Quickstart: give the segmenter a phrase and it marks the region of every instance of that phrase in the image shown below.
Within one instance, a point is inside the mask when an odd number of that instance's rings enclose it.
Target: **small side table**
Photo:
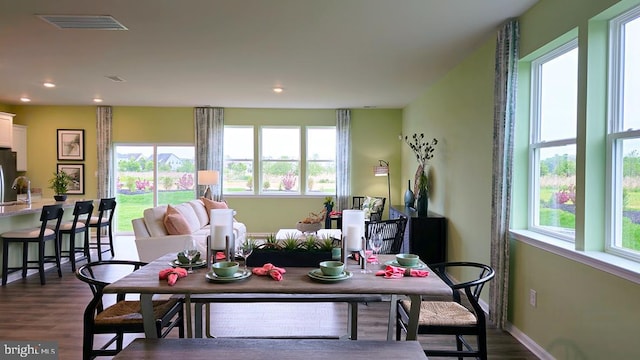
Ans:
[[[336,224],[336,228],[341,230],[342,226],[342,215],[340,214],[338,215],[329,215],[325,217],[325,229],[331,229],[333,228],[332,224],[335,220]]]

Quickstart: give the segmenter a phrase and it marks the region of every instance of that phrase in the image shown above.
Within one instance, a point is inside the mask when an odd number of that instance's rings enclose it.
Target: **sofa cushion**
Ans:
[[[193,200],[189,201],[190,206],[192,207],[198,219],[200,224],[199,228],[202,228],[209,224],[209,217],[208,212],[205,207],[202,201],[200,200]]]
[[[206,212],[210,218],[211,210],[216,209],[228,209],[228,206],[226,202],[220,202],[216,201],[203,197],[200,198],[206,209]]]
[[[182,214],[188,223],[191,231],[190,232],[192,233],[197,230],[201,228],[200,222],[192,206],[187,202],[176,205],[172,205],[176,210]]]
[[[365,219],[369,219],[372,213],[376,213],[381,211],[382,203],[382,199],[379,198],[366,196],[364,201],[362,205],[362,211],[363,209],[365,215]]]
[[[170,205],[168,205],[163,221],[163,222],[169,235],[184,235],[192,233],[191,229],[189,224],[183,215]]]
[[[147,228],[150,234],[150,236],[155,237],[164,236],[168,235],[166,228],[163,222],[167,207],[164,204],[159,206],[145,209],[143,213],[143,217]]]

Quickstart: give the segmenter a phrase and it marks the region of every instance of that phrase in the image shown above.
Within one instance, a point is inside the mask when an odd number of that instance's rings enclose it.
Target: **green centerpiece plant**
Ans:
[[[329,237],[319,237],[315,235],[308,235],[298,238],[289,235],[285,239],[277,240],[274,234],[269,234],[261,244],[257,245],[252,254],[248,259],[248,266],[262,266],[266,263],[271,263],[276,266],[287,267],[285,266],[302,267],[317,267],[320,261],[331,260],[334,243],[333,239]]]
[[[65,201],[67,196],[68,187],[72,180],[72,178],[66,173],[62,171],[53,174],[54,176],[49,180],[49,184],[50,184],[49,188],[53,189],[55,194],[53,198],[57,201]]]

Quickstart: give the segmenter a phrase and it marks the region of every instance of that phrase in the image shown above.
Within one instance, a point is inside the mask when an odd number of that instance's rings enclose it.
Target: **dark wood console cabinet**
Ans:
[[[405,231],[402,251],[419,255],[422,260],[429,264],[437,263],[446,261],[447,227],[446,218],[430,211],[427,217],[419,217],[415,209],[406,207],[402,205],[391,205],[389,212],[390,219],[395,219],[404,216],[408,219]]]

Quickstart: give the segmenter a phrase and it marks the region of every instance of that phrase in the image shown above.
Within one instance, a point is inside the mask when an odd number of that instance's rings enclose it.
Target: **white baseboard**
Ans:
[[[540,359],[545,360],[554,360],[556,359],[543,348],[512,324],[507,322],[505,329],[509,333],[524,346]]]

